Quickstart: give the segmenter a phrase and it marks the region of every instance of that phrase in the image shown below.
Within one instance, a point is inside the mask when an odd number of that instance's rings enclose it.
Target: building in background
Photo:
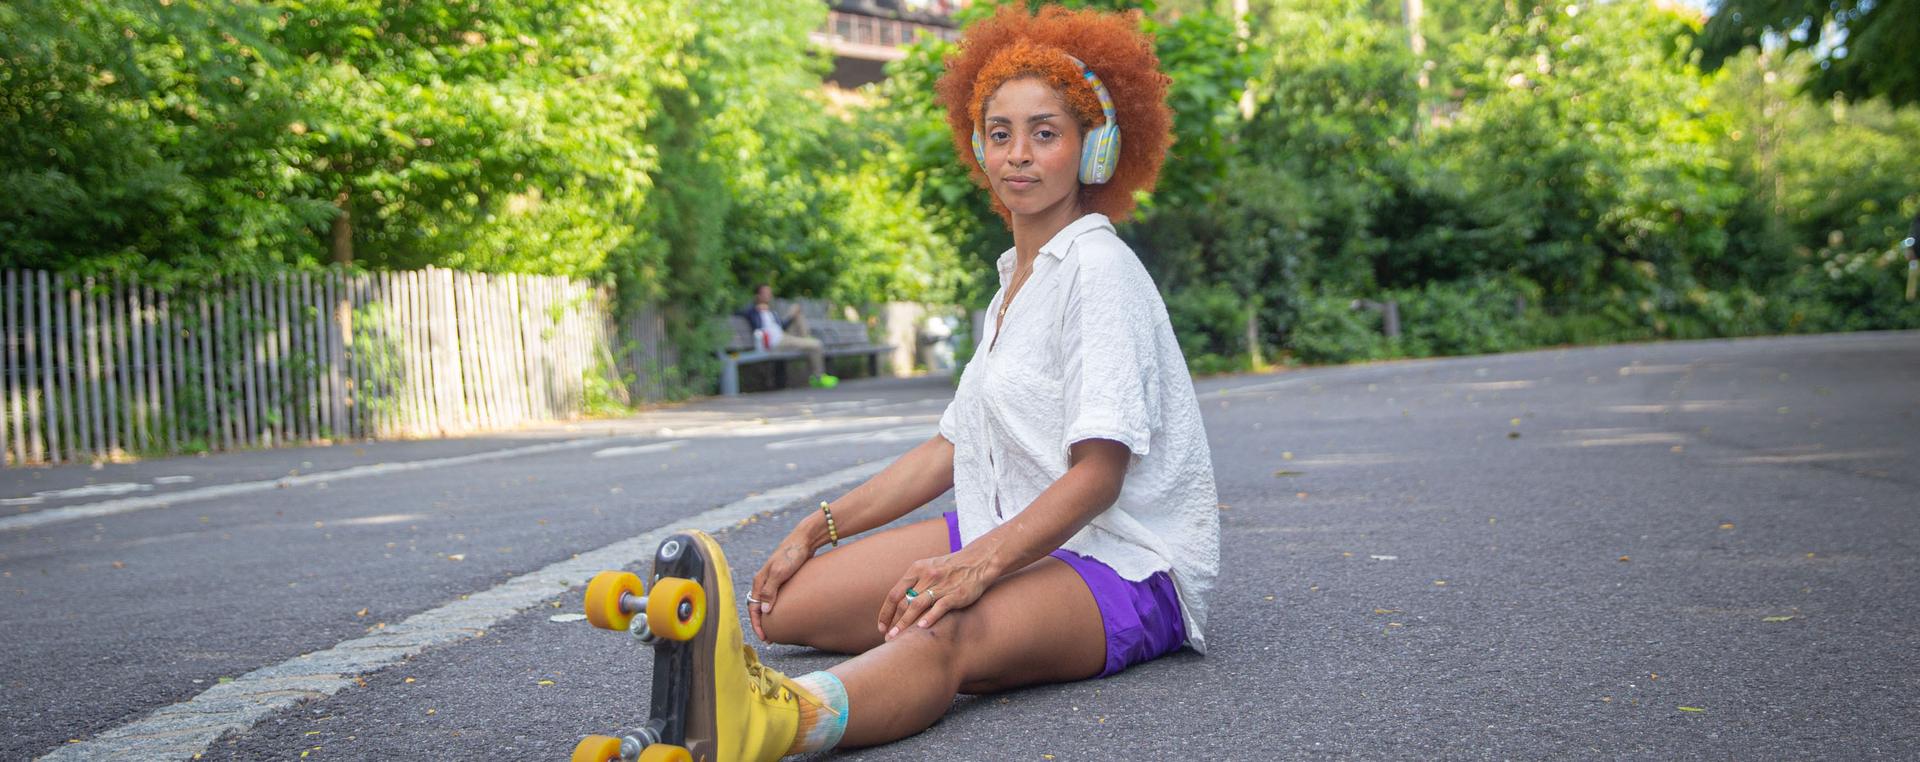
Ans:
[[[814,40],[832,49],[835,63],[827,81],[841,88],[849,90],[884,79],[883,64],[904,57],[902,47],[913,42],[920,34],[930,34],[951,40],[959,38],[959,30],[952,18],[953,14],[968,4],[968,0],[829,0],[830,9],[825,25],[813,34]]]

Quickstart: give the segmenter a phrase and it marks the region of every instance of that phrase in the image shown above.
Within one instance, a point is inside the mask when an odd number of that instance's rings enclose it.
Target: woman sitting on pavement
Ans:
[[[1181,648],[1204,649],[1205,599],[1218,569],[1219,524],[1210,454],[1190,377],[1155,284],[1111,224],[1132,212],[1135,192],[1152,188],[1171,141],[1167,83],[1137,15],[1046,9],[1031,17],[1015,3],[968,29],[938,86],[958,152],[1011,228],[1015,246],[997,259],[1001,288],[988,307],[992,320],[935,435],[856,488],[801,520],[753,578],[748,603],[752,628],[764,641],[859,655],[830,669],[788,679],[759,664],[751,651],[713,654],[716,660],[746,658],[751,681],[714,681],[715,714],[756,718],[742,736],[737,758],[761,760],[843,746],[868,746],[905,738],[928,728],[949,710],[955,696],[1106,676]],[[887,530],[850,544],[843,541],[901,518],[952,488],[958,512]],[[733,596],[723,583],[708,595],[725,612]],[[715,627],[738,627],[725,615]]]

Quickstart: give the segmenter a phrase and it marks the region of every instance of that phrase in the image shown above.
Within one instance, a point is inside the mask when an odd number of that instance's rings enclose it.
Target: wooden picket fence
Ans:
[[[372,274],[300,273],[210,283],[196,290],[165,293],[133,281],[103,281],[38,271],[8,270],[0,283],[0,448],[8,465],[108,460],[137,455],[350,439],[446,435],[508,428],[522,423],[578,416],[600,395],[656,397],[663,392],[660,369],[672,364],[659,314],[646,309],[615,322],[607,290],[589,283],[556,277],[469,273],[433,268]]]

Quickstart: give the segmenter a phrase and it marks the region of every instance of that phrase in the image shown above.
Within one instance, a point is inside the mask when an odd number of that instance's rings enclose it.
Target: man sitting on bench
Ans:
[[[809,336],[805,320],[797,304],[791,307],[784,318],[776,316],[771,308],[772,292],[770,285],[760,284],[755,287],[754,305],[737,313],[754,332],[753,338],[757,349],[776,351],[799,351],[807,354],[811,372],[809,383],[815,387],[833,388],[839,379],[825,372],[824,345],[821,340]]]

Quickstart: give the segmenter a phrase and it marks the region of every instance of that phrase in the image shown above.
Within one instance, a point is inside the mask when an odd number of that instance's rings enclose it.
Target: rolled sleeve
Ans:
[[[1090,439],[1107,439],[1122,443],[1137,457],[1147,456],[1152,432],[1159,418],[1157,381],[1158,365],[1155,336],[1159,311],[1147,308],[1157,302],[1151,281],[1137,264],[1088,259],[1082,265],[1065,305],[1062,335],[1062,366],[1065,430],[1063,448]]]
[[[938,433],[950,442],[958,442],[960,429],[958,408],[962,401],[957,395],[954,400],[950,401],[940,418],[938,424]]]

